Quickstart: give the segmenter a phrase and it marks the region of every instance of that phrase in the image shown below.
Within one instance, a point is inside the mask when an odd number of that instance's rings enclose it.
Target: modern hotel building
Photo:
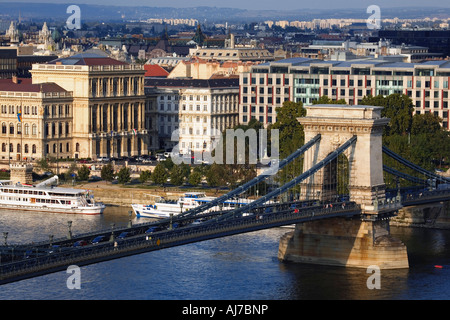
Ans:
[[[449,121],[450,61],[446,60],[427,61],[420,63],[407,63],[395,61],[395,56],[392,60],[386,57],[375,59],[367,59],[344,61],[327,61],[304,58],[293,58],[266,63],[253,66],[249,72],[245,72],[240,75],[240,89],[239,122],[244,125],[254,118],[266,125],[276,122],[276,108],[281,107],[284,101],[301,101],[305,105],[310,105],[322,96],[326,96],[334,100],[345,99],[347,104],[358,105],[365,96],[389,95],[394,93],[407,94],[412,100],[417,114],[431,112],[441,118],[443,127],[449,130]]]

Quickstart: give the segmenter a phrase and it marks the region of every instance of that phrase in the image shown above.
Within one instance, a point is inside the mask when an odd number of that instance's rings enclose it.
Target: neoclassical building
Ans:
[[[144,77],[145,71],[142,66],[130,64],[92,53],[83,53],[66,58],[57,59],[45,64],[34,64],[31,71],[33,84],[52,82],[73,93],[72,135],[73,153],[73,158],[89,158],[134,156],[149,153],[149,137],[146,125],[146,116],[150,112],[144,91]]]
[[[0,123],[1,129],[0,134],[1,140],[0,159],[11,161],[27,160],[45,158],[71,158],[73,153],[72,133],[73,123],[73,101],[72,92],[68,91],[54,83],[31,84],[31,79],[19,79],[15,77],[11,79],[0,79]]]
[[[171,150],[177,144],[180,154],[189,154],[193,152],[210,152],[218,132],[222,133],[225,129],[234,127],[238,124],[239,86],[239,78],[193,79],[147,78],[145,82],[146,90],[157,97],[158,104],[158,124],[160,144],[160,149]]]

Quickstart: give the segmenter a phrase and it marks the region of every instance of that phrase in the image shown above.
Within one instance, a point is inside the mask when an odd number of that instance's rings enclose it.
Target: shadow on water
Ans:
[[[290,300],[303,300],[307,299],[318,300],[366,300],[397,299],[407,288],[408,284],[407,282],[409,270],[405,269],[397,270],[381,270],[380,275],[380,289],[369,289],[367,282],[373,273],[367,273],[366,269],[337,267],[290,263],[282,263],[279,270],[290,274],[292,284],[291,289],[286,298]]]

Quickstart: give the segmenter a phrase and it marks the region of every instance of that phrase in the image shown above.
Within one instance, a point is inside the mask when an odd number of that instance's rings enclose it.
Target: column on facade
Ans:
[[[109,133],[111,130],[111,119],[112,121],[111,112],[111,105],[109,102],[106,106],[107,110],[107,121],[105,131]]]
[[[133,113],[134,105],[131,103],[129,103],[128,106],[128,118],[127,116],[128,131],[130,131],[134,128],[133,123]]]
[[[123,125],[123,113],[124,105],[123,103],[119,103],[118,116],[118,132],[123,131],[124,126]]]

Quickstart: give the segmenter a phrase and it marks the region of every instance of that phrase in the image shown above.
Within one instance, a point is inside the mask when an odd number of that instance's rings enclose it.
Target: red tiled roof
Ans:
[[[170,73],[160,66],[155,64],[145,64],[144,67],[145,71],[146,69],[145,77],[167,77],[169,74]]]
[[[66,90],[58,85],[53,83],[32,84],[32,79],[23,78],[19,78],[17,82],[18,83],[14,83],[12,79],[0,79],[0,91],[28,92],[66,92]]]

